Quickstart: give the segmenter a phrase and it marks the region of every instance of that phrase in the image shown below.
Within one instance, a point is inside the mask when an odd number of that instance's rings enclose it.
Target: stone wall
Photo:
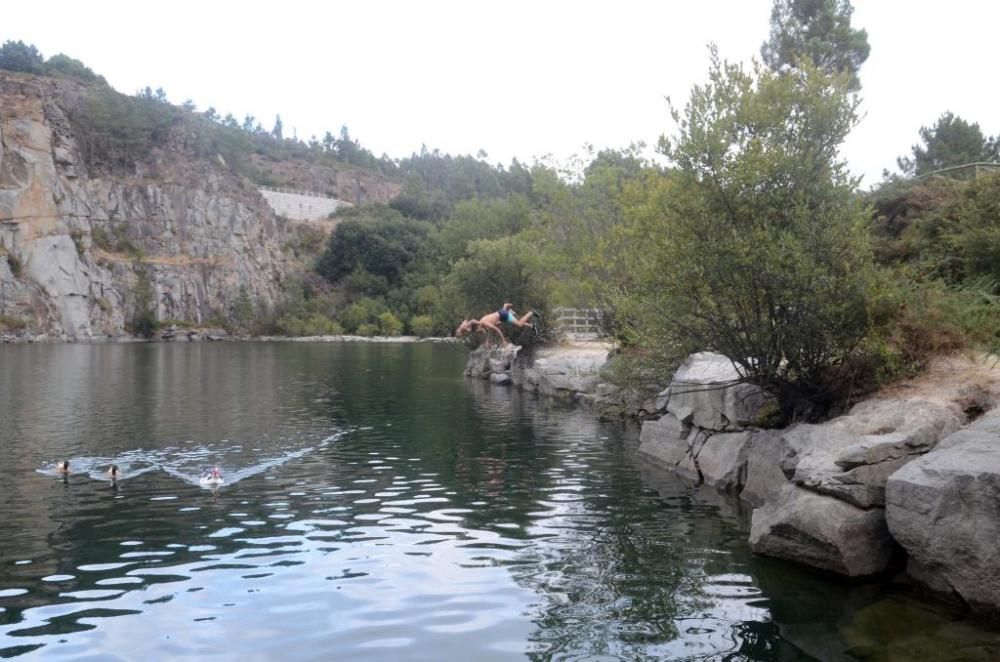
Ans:
[[[340,208],[354,206],[348,202],[334,198],[301,192],[263,187],[259,187],[258,191],[277,215],[294,220],[319,220],[328,218]]]

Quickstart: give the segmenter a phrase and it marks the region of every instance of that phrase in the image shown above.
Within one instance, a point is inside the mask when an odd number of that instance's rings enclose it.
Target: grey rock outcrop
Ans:
[[[728,357],[710,352],[693,353],[676,371],[669,387],[659,396],[666,404],[666,409],[680,420],[708,430],[733,430],[755,425],[761,409],[773,400],[767,393],[758,387],[742,382],[739,374]]]
[[[940,592],[953,593],[966,602],[974,611],[995,618],[1000,617],[1000,467],[1000,416],[991,416],[955,433],[943,440],[936,449],[902,468],[888,479],[886,493],[886,514],[891,535],[908,551],[911,575]]]
[[[509,344],[500,347],[487,345],[481,346],[469,354],[464,374],[467,376],[482,379],[491,379],[494,375],[510,377],[511,366],[522,348]]]
[[[608,358],[610,347],[606,342],[576,342],[574,343],[536,346],[526,351],[522,347],[511,344],[502,346],[483,345],[469,353],[465,370],[466,376],[487,380],[499,385],[512,385],[522,389],[560,398],[593,402],[602,384],[600,373]]]
[[[782,460],[782,469],[790,475],[794,474],[793,482],[814,491],[831,495],[862,508],[884,505],[884,488],[887,477],[911,460],[931,450],[938,441],[960,427],[965,419],[958,405],[920,399],[907,398],[865,401],[854,407],[848,414],[821,425],[800,425],[788,431],[784,437],[786,453]]]
[[[885,523],[885,481],[900,467],[932,449],[941,438],[959,428],[964,416],[957,404],[916,398],[869,400],[854,407],[848,414],[823,424],[794,426],[784,431],[748,469],[748,484],[754,487],[745,497],[760,506],[753,514],[751,546],[755,552],[800,562],[850,576],[877,574],[888,567],[895,544]],[[790,483],[777,492],[758,485],[774,485],[777,479],[773,460]]]
[[[540,347],[531,352],[525,354],[524,358],[513,363],[511,370],[512,381],[515,385],[547,395],[573,398],[581,394],[592,394],[601,381],[600,370],[607,360],[610,347],[607,343],[593,342],[561,344]]]
[[[752,519],[751,545],[754,551],[850,576],[875,575],[885,570],[898,549],[885,522],[885,488],[888,477],[911,461],[932,450],[941,439],[958,429],[966,421],[961,402],[968,399],[962,388],[951,397],[905,397],[873,399],[855,406],[849,413],[821,425],[801,424],[782,430],[762,430],[751,427],[771,400],[766,393],[738,381],[738,374],[725,356],[702,352],[689,357],[656,403],[668,412],[660,420],[644,422],[638,452],[642,457],[687,479],[735,493],[756,507]]]
[[[746,483],[749,452],[755,436],[769,434],[757,430],[747,431],[763,408],[774,400],[761,388],[739,381],[739,375],[728,358],[718,354],[702,352],[690,356],[676,372],[669,387],[660,393],[653,406],[667,411],[661,419],[643,423],[639,454],[660,466],[693,480],[711,485],[723,491],[740,492]]]
[[[750,544],[754,552],[788,560],[844,575],[854,577],[873,575],[881,572],[889,565],[895,546],[889,535],[882,510],[863,510],[841,500],[787,485],[762,507],[755,509],[751,525]]]

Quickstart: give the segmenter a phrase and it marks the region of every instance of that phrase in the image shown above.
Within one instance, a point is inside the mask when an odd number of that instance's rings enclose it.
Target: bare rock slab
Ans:
[[[864,577],[881,573],[887,568],[895,550],[895,544],[890,536],[882,509],[865,510],[838,499],[809,491],[793,485],[787,485],[767,503],[754,511],[751,524],[750,545],[755,553],[787,560],[851,577]]]
[[[934,577],[932,588],[944,591],[946,585],[976,612],[995,618],[1000,616],[1000,428],[1000,417],[991,417],[949,436],[933,451],[907,464],[888,479],[886,490],[886,515],[890,532],[908,552],[917,577]]]
[[[720,431],[739,430],[754,424],[762,407],[771,401],[770,396],[759,387],[740,382],[741,377],[727,356],[710,352],[701,352],[690,355],[676,372],[669,387],[660,396],[668,411],[680,420],[705,429]]]

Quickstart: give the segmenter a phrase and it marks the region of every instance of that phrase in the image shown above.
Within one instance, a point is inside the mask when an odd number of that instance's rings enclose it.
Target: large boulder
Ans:
[[[994,416],[977,422],[943,440],[937,449],[907,464],[888,479],[886,490],[886,515],[890,532],[909,554],[912,574],[939,591],[955,592],[976,612],[993,617],[1000,617],[1000,473],[1000,416]]]
[[[906,463],[932,449],[939,440],[958,429],[963,424],[964,416],[957,404],[917,398],[867,400],[854,407],[848,414],[819,425],[798,425],[788,429],[782,436],[783,444],[780,460],[781,468],[796,484],[816,492],[833,496],[863,508],[881,506],[885,503],[884,489],[887,478]]]
[[[515,362],[511,374],[514,384],[530,390],[534,390],[547,395],[563,396],[572,398],[581,393],[593,393],[601,381],[600,370],[607,360],[610,348],[609,344],[601,342],[577,342],[577,343],[538,347]]]
[[[889,534],[882,509],[865,510],[838,499],[808,491],[793,485],[786,485],[762,507],[755,509],[752,518],[750,539],[751,549],[756,553],[789,560],[850,577],[862,577],[878,574],[887,568],[896,546]]]
[[[748,451],[754,436],[766,433],[746,431],[727,433],[717,433],[684,423],[671,413],[659,419],[645,422],[641,430],[638,454],[654,464],[700,484],[705,483],[720,490],[738,493],[742,490],[747,474]]]
[[[845,415],[819,425],[802,424],[793,426],[751,448],[747,484],[741,496],[759,506],[753,516],[751,543],[754,552],[787,559],[849,576],[874,575],[887,569],[895,546],[889,534],[884,511],[886,481],[893,472],[932,449],[942,437],[958,429],[964,416],[956,403],[916,398],[870,400],[858,405]]]
[[[465,371],[466,376],[487,380],[492,379],[492,375],[509,375],[511,367],[521,348],[512,344],[500,346],[485,344],[469,353],[467,360]]]
[[[777,495],[789,482],[788,476],[782,471],[780,463],[785,448],[781,430],[761,430],[752,435],[747,453],[747,467],[745,483],[740,493],[740,498],[756,507],[762,506],[769,500]]]
[[[694,460],[703,482],[722,491],[733,492],[740,492],[746,482],[748,453],[754,433],[750,431],[719,433],[707,438],[701,446]]]
[[[660,403],[665,403],[666,409],[680,420],[705,429],[720,431],[738,430],[754,425],[762,408],[773,400],[768,394],[758,387],[743,382],[729,358],[720,354],[708,352],[691,354],[675,373],[670,386],[660,396]]]
[[[700,483],[701,477],[694,459],[708,435],[703,431],[681,422],[673,415],[668,414],[659,419],[643,423],[640,435],[639,455],[645,458],[654,464],[695,482]]]

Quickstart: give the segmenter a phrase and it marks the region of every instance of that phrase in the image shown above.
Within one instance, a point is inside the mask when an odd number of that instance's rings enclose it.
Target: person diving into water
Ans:
[[[480,331],[488,336],[491,331],[496,333],[500,337],[502,344],[507,344],[508,340],[503,332],[502,326],[512,327],[520,329],[530,326],[537,335],[536,319],[540,319],[541,315],[533,309],[519,318],[513,308],[513,303],[504,303],[499,310],[489,313],[478,320],[472,319],[463,320],[455,332],[456,337],[462,337],[470,332]]]

